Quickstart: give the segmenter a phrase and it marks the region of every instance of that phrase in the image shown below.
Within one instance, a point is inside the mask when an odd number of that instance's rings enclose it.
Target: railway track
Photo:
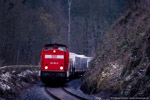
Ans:
[[[47,87],[44,88],[44,89],[48,95],[49,95],[56,100],[62,100],[62,99],[56,96],[49,91]]]
[[[88,100],[84,98],[75,94],[74,94],[71,92],[67,90],[63,87],[62,86],[62,90],[71,95],[79,99],[80,100]]]
[[[59,88],[51,88],[45,87],[45,89],[46,93],[52,97],[53,99],[58,100],[87,100],[87,99],[72,93],[73,92],[71,92],[67,90],[63,87]]]

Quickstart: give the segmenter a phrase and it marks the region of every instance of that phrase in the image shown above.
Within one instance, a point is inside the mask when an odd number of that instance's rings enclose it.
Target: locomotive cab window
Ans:
[[[62,51],[66,52],[66,47],[62,46],[58,46],[54,45],[55,46],[46,46],[44,50],[44,51],[56,49]]]
[[[58,49],[58,50],[66,52],[66,48],[64,47],[59,46]]]
[[[45,51],[48,50],[52,50],[54,48],[51,46],[47,46],[49,47],[45,47]]]

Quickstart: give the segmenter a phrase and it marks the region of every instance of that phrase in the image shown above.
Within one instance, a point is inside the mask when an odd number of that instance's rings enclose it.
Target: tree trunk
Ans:
[[[71,26],[71,6],[72,0],[68,0],[68,20],[69,18],[68,23],[68,46],[70,49],[70,38]]]

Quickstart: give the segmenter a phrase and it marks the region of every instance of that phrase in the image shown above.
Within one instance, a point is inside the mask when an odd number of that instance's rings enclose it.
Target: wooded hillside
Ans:
[[[40,53],[42,49],[45,44],[50,43],[50,41],[54,41],[68,45],[70,51],[91,56],[93,56],[100,44],[102,38],[106,31],[111,25],[115,19],[119,16],[120,12],[124,11],[125,2],[121,0],[37,0],[39,1],[33,0],[1,0],[0,3],[0,66],[6,65],[25,64],[37,64],[40,60]],[[70,10],[70,18],[69,15],[69,8]]]

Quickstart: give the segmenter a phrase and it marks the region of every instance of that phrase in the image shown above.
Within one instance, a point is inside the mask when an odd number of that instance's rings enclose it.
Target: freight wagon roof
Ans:
[[[84,57],[84,55],[74,54],[76,53],[69,52],[69,56],[70,54],[69,58],[80,57]]]
[[[73,58],[77,57],[82,58],[94,58],[92,57],[88,57],[84,55],[80,55],[75,53],[69,52],[69,56],[70,54],[69,58]]]

